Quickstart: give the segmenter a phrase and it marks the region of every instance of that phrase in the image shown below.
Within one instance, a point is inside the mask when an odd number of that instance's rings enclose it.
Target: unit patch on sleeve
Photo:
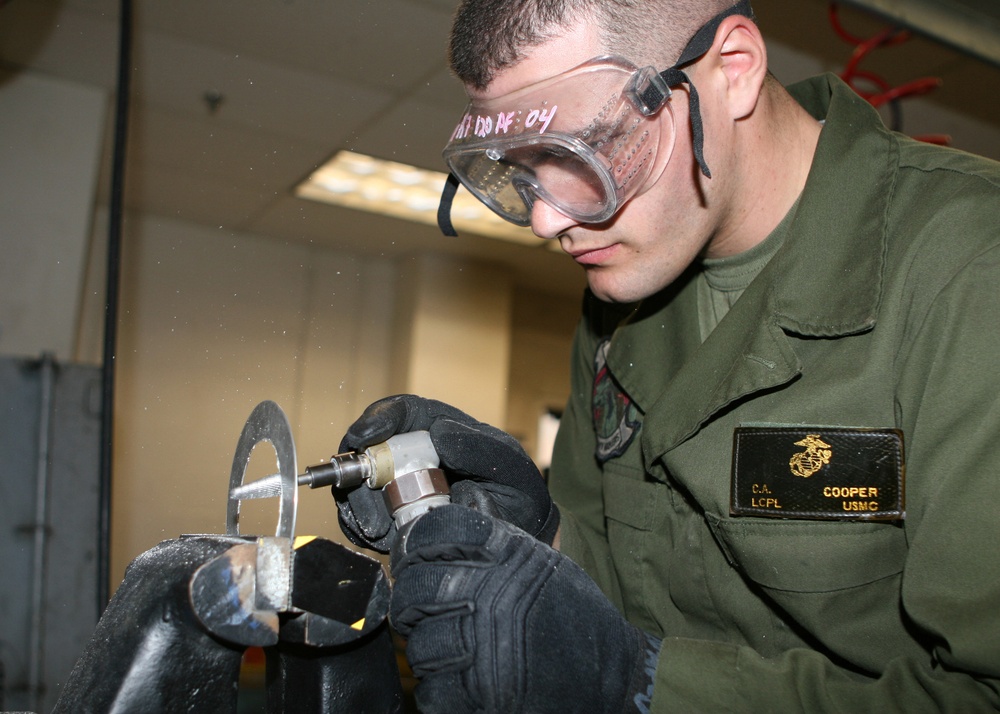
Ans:
[[[792,426],[743,426],[734,431],[730,511],[734,515],[808,519],[833,519],[900,520],[904,518],[904,489],[905,473],[902,432],[898,430],[856,427]]]
[[[621,455],[632,441],[639,429],[641,423],[637,407],[618,385],[607,366],[607,354],[611,340],[605,340],[598,346],[595,356],[595,375],[592,398],[593,420],[597,441],[595,457],[602,464],[610,459]]]

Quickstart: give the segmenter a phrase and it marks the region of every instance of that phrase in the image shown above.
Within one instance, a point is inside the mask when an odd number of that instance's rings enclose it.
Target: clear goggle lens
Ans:
[[[657,156],[667,160],[674,144],[673,117],[668,103],[649,116],[642,111],[635,97],[636,86],[647,74],[618,58],[599,58],[555,78],[508,96],[481,103],[472,103],[465,114],[483,125],[482,117],[505,116],[512,131],[465,135],[451,141],[443,153],[452,173],[480,200],[506,220],[522,226],[529,226],[534,200],[541,200],[565,215],[582,222],[605,222],[642,187]],[[536,104],[551,107],[552,119],[544,131],[530,131],[518,123]]]
[[[583,221],[594,222],[605,220],[614,212],[617,200],[615,187],[609,179],[606,167],[600,164],[595,167],[595,157],[586,158],[586,153],[571,150],[554,143],[536,143],[526,146],[513,147],[505,151],[470,152],[454,156],[450,162],[451,168],[477,197],[502,217],[519,225],[529,225],[532,205],[537,198],[545,201],[561,212]]]

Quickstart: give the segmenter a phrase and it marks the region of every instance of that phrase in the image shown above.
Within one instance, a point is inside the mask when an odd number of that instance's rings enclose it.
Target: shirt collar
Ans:
[[[825,75],[788,87],[793,97],[818,120],[830,118],[823,126],[811,169],[790,232],[790,238],[765,271],[773,286],[771,303],[778,325],[791,332],[807,336],[834,336],[865,332],[875,325],[881,300],[886,244],[886,217],[896,178],[897,145],[874,109],[834,75]]]

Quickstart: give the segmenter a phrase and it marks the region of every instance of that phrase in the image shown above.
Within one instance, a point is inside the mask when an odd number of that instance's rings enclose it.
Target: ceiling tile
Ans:
[[[156,32],[147,36],[136,54],[137,74],[133,91],[138,98],[149,103],[163,103],[184,112],[204,114],[208,111],[204,98],[206,92],[218,92],[223,97],[218,109],[219,116],[253,129],[336,144],[358,127],[364,125],[372,114],[378,114],[392,103],[393,97],[387,90],[326,75],[312,74],[245,56],[236,55],[211,47],[186,43]]]
[[[253,0],[215,0],[208,2],[201,0],[141,0],[137,14],[144,28],[169,34],[244,57],[248,56],[317,74],[338,77],[367,86],[406,89],[444,64],[450,13],[402,0]]]
[[[232,123],[219,116],[197,116],[180,114],[158,107],[140,105],[132,108],[130,126],[130,159],[140,167],[146,164],[193,174],[247,188],[261,187],[288,190],[324,159],[328,152],[328,144],[251,129],[241,124]]]
[[[449,106],[431,105],[413,101],[406,101],[396,104],[386,113],[377,117],[347,142],[346,148],[380,158],[440,171],[445,169],[441,152],[460,116],[464,103],[463,99],[457,97],[458,101]]]
[[[28,2],[12,2],[0,8],[0,61],[7,64],[30,67],[68,79],[109,89],[115,86],[117,75],[118,24],[117,14],[105,17],[97,13],[80,11],[74,8],[62,8],[48,0],[32,0]]]

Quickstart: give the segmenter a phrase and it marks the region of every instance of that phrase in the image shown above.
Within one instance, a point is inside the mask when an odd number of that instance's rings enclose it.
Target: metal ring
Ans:
[[[281,477],[281,491],[276,537],[294,538],[297,504],[297,465],[293,437],[287,417],[275,402],[268,400],[257,405],[247,419],[237,445],[231,468],[227,509],[226,535],[239,535],[239,516],[241,499],[233,497],[234,490],[242,485],[251,453],[255,446],[262,441],[270,442],[276,452],[278,471]]]

